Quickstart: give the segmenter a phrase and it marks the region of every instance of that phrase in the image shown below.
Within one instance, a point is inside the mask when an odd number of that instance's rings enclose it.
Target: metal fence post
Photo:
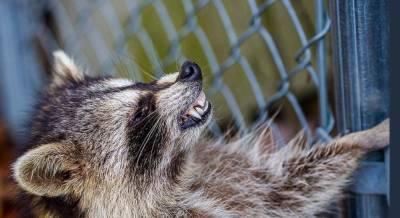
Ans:
[[[389,69],[388,38],[389,34],[388,19],[388,0],[350,0],[342,1],[336,0],[331,2],[333,25],[333,51],[335,83],[337,123],[339,131],[343,133],[364,129],[372,126],[387,117],[389,113]],[[385,167],[385,156],[381,150],[369,155],[361,166],[355,177],[355,182],[350,189],[352,195],[347,202],[347,217],[386,217],[388,208],[388,198],[384,196],[389,194]]]

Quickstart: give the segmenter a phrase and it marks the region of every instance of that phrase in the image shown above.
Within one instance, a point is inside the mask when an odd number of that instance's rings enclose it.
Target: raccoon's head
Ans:
[[[198,65],[191,62],[185,62],[178,73],[170,74],[150,83],[137,83],[127,79],[105,78],[89,78],[62,52],[55,52],[54,74],[52,82],[40,101],[33,118],[31,140],[33,148],[20,157],[14,165],[14,176],[19,185],[29,193],[40,196],[54,197],[59,196],[76,196],[82,199],[85,192],[89,190],[100,195],[105,188],[123,184],[134,190],[139,188],[146,192],[145,184],[151,184],[151,180],[175,180],[186,153],[196,141],[212,116],[211,105],[206,99],[202,87],[202,73]]]

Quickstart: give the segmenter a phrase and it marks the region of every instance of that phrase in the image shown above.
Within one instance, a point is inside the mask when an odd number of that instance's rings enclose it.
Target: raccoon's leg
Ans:
[[[371,129],[359,132],[353,133],[335,140],[327,144],[321,144],[314,146],[310,149],[294,149],[292,154],[288,149],[283,149],[271,155],[266,164],[269,174],[273,176],[270,180],[270,188],[264,197],[267,206],[267,210],[276,212],[274,216],[288,217],[293,216],[310,217],[323,210],[331,200],[332,201],[339,193],[341,188],[345,186],[350,175],[357,166],[357,160],[368,151],[376,149],[382,148],[389,144],[389,120],[386,120],[379,125]]]

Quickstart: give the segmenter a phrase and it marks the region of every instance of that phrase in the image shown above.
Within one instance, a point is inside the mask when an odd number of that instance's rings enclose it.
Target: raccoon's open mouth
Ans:
[[[211,104],[206,99],[205,93],[202,90],[197,98],[181,116],[179,121],[180,125],[183,130],[204,124],[207,120],[208,116],[210,115],[211,109]]]

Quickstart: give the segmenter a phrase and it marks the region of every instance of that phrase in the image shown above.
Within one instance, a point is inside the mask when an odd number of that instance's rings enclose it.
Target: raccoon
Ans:
[[[389,120],[371,129],[339,137],[328,143],[319,143],[311,147],[299,136],[280,149],[276,148],[268,123],[245,135],[228,141],[207,139],[201,135],[212,116],[212,104],[207,100],[202,87],[202,71],[196,63],[186,61],[177,73],[169,74],[150,83],[142,83],[110,77],[89,77],[61,50],[54,53],[54,72],[51,83],[44,92],[34,113],[28,150],[13,164],[13,175],[25,198],[33,215],[40,217],[274,217],[312,217],[324,210],[346,184],[360,157],[368,151],[382,148],[389,144]]]

